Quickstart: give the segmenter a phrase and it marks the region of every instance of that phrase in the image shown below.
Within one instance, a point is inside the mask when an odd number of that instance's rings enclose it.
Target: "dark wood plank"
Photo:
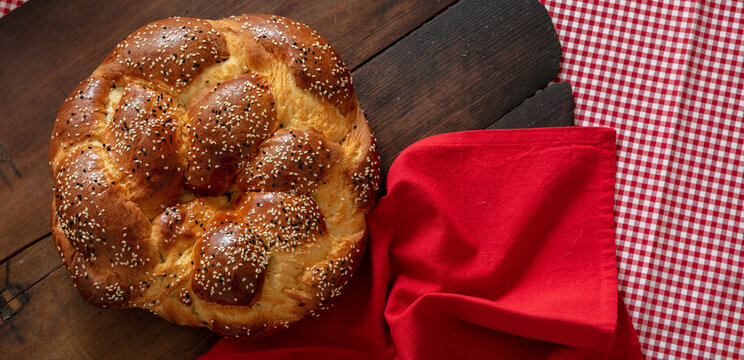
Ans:
[[[46,237],[0,265],[0,293],[6,297],[6,301],[14,298],[43,278],[61,266],[62,262],[53,241],[50,237]]]
[[[0,328],[0,357],[10,359],[35,358],[84,359],[187,359],[196,357],[210,348],[219,337],[205,328],[190,328],[173,325],[146,311],[130,309],[122,310],[100,309],[84,303],[69,279],[69,274],[66,269],[60,268],[26,292],[29,300],[18,313]]]
[[[5,162],[0,152],[0,197],[4,198],[0,220],[0,261],[49,232],[49,218],[52,186],[46,157],[53,120],[62,101],[78,82],[86,78],[118,41],[137,28],[151,21],[175,15],[209,18],[217,18],[244,13],[272,13],[287,16],[306,23],[328,38],[351,69],[356,67],[449,5],[455,0],[430,1],[426,0],[342,1],[329,0],[308,2],[299,0],[279,1],[173,1],[162,0],[146,1],[50,1],[33,0],[0,19],[0,81],[6,90],[0,100],[0,144],[10,160]],[[12,163],[18,169],[17,174],[8,166]]]
[[[401,150],[417,140],[438,133],[485,128],[555,78],[559,69],[561,49],[547,11],[538,1],[497,0],[488,2],[478,1],[461,1],[370,61],[353,74],[362,106],[377,136],[384,174]]]
[[[559,82],[557,83],[552,83],[545,89],[540,91],[506,114],[487,128],[490,129],[503,129],[570,126],[574,125],[574,118],[573,114],[574,106],[574,99],[572,93],[572,88],[568,82]]]
[[[62,267],[60,257],[51,237],[47,237],[30,246],[0,265],[0,326],[16,315],[29,301],[28,294],[26,290],[35,285],[41,280],[56,270]]]

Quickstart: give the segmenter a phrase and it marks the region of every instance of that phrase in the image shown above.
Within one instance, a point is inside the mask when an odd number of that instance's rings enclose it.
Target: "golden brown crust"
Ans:
[[[109,80],[93,76],[81,82],[64,102],[57,115],[50,145],[49,158],[50,162],[54,161],[56,154],[67,147],[73,144],[90,137],[98,132],[99,123],[104,121],[106,114],[106,100],[111,84]]]
[[[366,210],[373,208],[376,202],[380,184],[381,175],[379,154],[377,149],[376,141],[362,112],[358,111],[354,127],[354,131],[349,134],[350,142],[356,140],[360,153],[355,163],[348,169],[347,174],[353,185],[355,194],[354,203],[358,208]]]
[[[327,142],[321,134],[311,129],[303,130],[281,129],[261,145],[257,155],[244,169],[237,180],[237,186],[242,191],[286,191],[298,194],[309,194],[314,192],[331,166],[335,164],[340,156],[341,150],[338,144]]]
[[[238,171],[244,166],[244,162],[256,152],[259,144],[278,128],[273,96],[271,95],[270,84],[258,74],[251,73],[217,84],[213,88],[192,100],[189,111],[189,118],[185,128],[185,136],[188,140],[188,148],[186,149],[187,169],[185,176],[186,186],[194,193],[205,195],[216,195],[223,194],[233,182]]]
[[[241,28],[250,34],[261,45],[280,59],[290,68],[295,79],[296,85],[326,99],[338,106],[342,113],[348,113],[355,105],[355,95],[350,73],[337,53],[324,38],[304,24],[276,15],[253,14],[237,16],[228,19],[240,24]]]
[[[65,264],[69,270],[74,284],[85,301],[101,307],[121,308],[127,307],[131,300],[139,295],[140,288],[139,284],[129,282],[116,273],[104,268],[100,268],[92,265],[90,259],[75,250],[70,243],[66,241],[66,237],[58,224],[58,220],[55,215],[52,220],[52,236]]]
[[[274,192],[249,192],[242,195],[235,206],[242,219],[250,225],[256,233],[260,235],[266,245],[273,251],[291,251],[317,239],[327,231],[323,216],[314,201],[309,196]]]
[[[139,203],[146,214],[153,215],[162,211],[161,204],[166,204],[177,198],[182,190],[181,183],[182,171],[179,165],[179,141],[177,133],[178,119],[184,112],[173,98],[166,93],[150,89],[143,85],[129,84],[125,88],[111,120],[107,122],[101,138],[103,145],[129,190],[129,199]]]
[[[153,222],[153,233],[152,231],[153,242],[160,251],[167,253],[174,249],[182,251],[186,247],[191,247],[196,238],[200,236],[206,229],[206,224],[216,212],[219,207],[205,198],[198,198],[193,201],[187,202],[179,202],[165,209]]]
[[[225,41],[220,32],[205,20],[192,18],[169,18],[151,23],[137,30],[120,43],[108,56],[96,71],[100,76],[118,81],[123,77],[131,77],[154,84],[158,87],[172,91],[182,90],[206,68],[229,57]]]
[[[351,277],[362,256],[366,240],[365,214],[373,207],[379,185],[379,162],[373,136],[355,97],[349,73],[333,49],[317,33],[303,25],[281,17],[259,15],[217,20],[175,18],[158,21],[139,29],[117,46],[91,77],[80,84],[62,106],[56,120],[49,155],[54,181],[52,236],[78,290],[86,301],[102,307],[145,308],[175,323],[191,326],[206,326],[219,335],[263,338],[286,328],[307,315],[315,315],[332,304]]]
[[[62,160],[55,177],[54,202],[58,225],[74,250],[86,257],[90,263],[127,276],[132,276],[151,267],[156,256],[155,251],[146,240],[150,237],[150,223],[137,206],[124,198],[120,183],[116,182],[106,171],[102,155],[104,151],[101,146],[92,144],[74,147],[72,152]]]
[[[313,266],[301,281],[305,282],[315,290],[312,300],[318,304],[312,309],[311,314],[317,316],[319,311],[326,310],[335,304],[338,300],[344,287],[351,278],[358,267],[365,252],[367,237],[366,229],[365,232],[353,242],[345,242],[341,244],[341,247],[324,261]]]
[[[219,304],[234,305],[251,305],[262,287],[269,257],[268,250],[259,232],[254,232],[244,220],[232,212],[223,212],[210,220],[207,226],[207,230],[197,241],[193,255],[194,266],[192,270],[190,284],[193,291],[203,299]]]

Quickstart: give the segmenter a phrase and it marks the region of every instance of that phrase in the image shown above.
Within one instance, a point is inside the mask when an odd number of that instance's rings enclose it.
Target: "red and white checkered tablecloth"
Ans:
[[[647,357],[653,359],[744,358],[744,222],[744,1],[591,1],[543,0],[554,21],[564,54],[560,78],[572,83],[576,100],[576,119],[580,125],[610,126],[618,130],[619,146],[616,188],[616,237],[620,287]]]
[[[28,0],[0,0],[0,17],[8,13]]]
[[[542,0],[553,18],[564,52],[560,78],[572,82],[576,99],[576,117],[579,124],[609,126],[618,130],[619,154],[616,189],[617,252],[621,290],[648,359],[744,358],[744,1],[732,0],[706,1],[634,1]],[[0,0],[0,17],[21,4],[25,0]]]

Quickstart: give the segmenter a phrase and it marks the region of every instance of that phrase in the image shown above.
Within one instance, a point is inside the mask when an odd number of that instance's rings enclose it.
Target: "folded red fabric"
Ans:
[[[227,358],[274,359],[291,357],[332,359],[367,358],[433,359],[478,358],[624,359],[641,358],[640,347],[622,302],[618,301],[614,237],[613,202],[615,163],[615,131],[607,128],[570,127],[566,128],[473,131],[432,136],[409,147],[396,159],[387,176],[387,194],[368,217],[369,237],[368,254],[336,307],[320,317],[304,320],[298,325],[271,338],[256,343],[224,338],[204,358]]]

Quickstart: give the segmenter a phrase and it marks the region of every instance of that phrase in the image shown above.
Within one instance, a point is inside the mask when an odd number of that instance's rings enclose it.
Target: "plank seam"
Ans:
[[[57,271],[59,271],[63,266],[63,264],[59,264],[56,268],[39,279],[22,291],[17,294],[7,301],[8,304],[12,302],[13,300],[21,298],[24,294],[30,290],[39,283]],[[13,311],[11,315],[7,318],[2,321],[5,323],[7,323],[14,317],[18,314],[18,311]],[[20,302],[25,303],[24,300]]]
[[[388,45],[378,51],[354,67],[350,69],[352,73],[359,69],[370,61],[394,46],[400,42],[403,39],[407,37],[433,20],[440,15],[460,2],[460,0],[457,0],[441,9],[418,25],[402,35],[396,39]]]
[[[48,232],[36,239],[24,245],[20,248],[16,250],[1,260],[0,261],[0,265],[2,265],[9,261],[12,258],[18,255],[27,249],[36,244],[42,240],[50,236],[51,236],[51,232]]]
[[[507,111],[501,116],[482,129],[487,129],[493,126],[499,122],[503,118],[509,114],[515,109],[519,107],[528,101],[533,99],[540,93],[545,90],[554,83],[558,84],[559,82],[554,82],[557,77],[550,81],[544,86],[533,94],[515,106],[511,108]]]

